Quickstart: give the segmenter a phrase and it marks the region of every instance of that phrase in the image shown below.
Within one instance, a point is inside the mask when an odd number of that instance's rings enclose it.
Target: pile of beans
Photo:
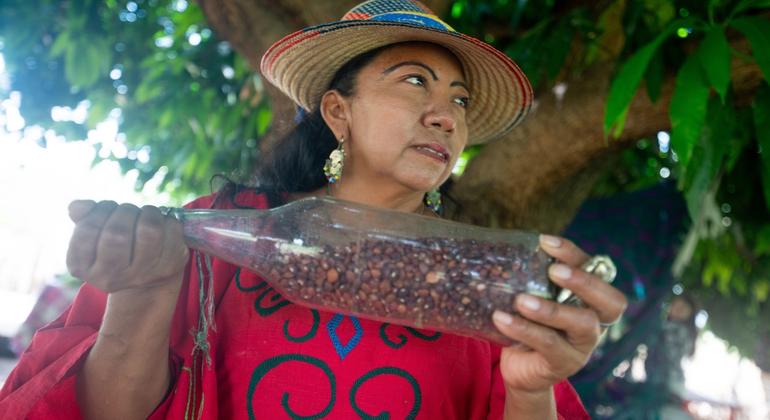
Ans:
[[[342,246],[325,245],[310,252],[298,252],[287,247],[281,254],[280,263],[262,271],[269,276],[268,280],[289,299],[317,307],[356,314],[373,319],[431,329],[475,336],[500,342],[509,341],[498,333],[491,321],[491,316],[495,309],[513,312],[513,303],[517,293],[526,292],[551,298],[552,289],[546,277],[551,258],[541,250],[533,251],[520,245],[505,243],[489,243],[463,239],[427,238],[418,242],[369,240]]]

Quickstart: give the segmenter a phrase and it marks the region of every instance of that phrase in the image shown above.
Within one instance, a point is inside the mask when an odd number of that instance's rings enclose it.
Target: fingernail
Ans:
[[[88,200],[74,200],[69,204],[68,209],[69,216],[74,222],[78,222],[89,213],[95,207],[95,202]]]
[[[497,322],[504,325],[510,325],[514,322],[512,316],[504,312],[497,310],[493,313],[493,319]]]
[[[541,306],[540,302],[537,298],[527,295],[523,294],[518,297],[520,303],[526,308],[533,311],[537,311]]]
[[[553,264],[550,269],[551,275],[557,278],[565,280],[570,278],[572,274],[572,270],[567,266],[563,264]]]
[[[560,238],[554,236],[543,234],[541,234],[540,237],[541,242],[546,245],[553,248],[556,248],[561,246],[562,242]]]

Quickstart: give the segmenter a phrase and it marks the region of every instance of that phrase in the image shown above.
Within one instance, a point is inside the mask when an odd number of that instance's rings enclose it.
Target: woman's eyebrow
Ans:
[[[405,61],[396,64],[385,69],[382,73],[384,75],[388,74],[400,67],[409,65],[418,66],[423,68],[429,72],[435,82],[438,78],[434,71],[430,67],[423,63],[418,61]]]
[[[450,87],[454,87],[456,86],[464,88],[466,91],[470,92],[470,90],[468,86],[464,82],[460,81],[453,81],[450,85]]]
[[[421,62],[417,61],[405,61],[396,64],[387,68],[383,70],[382,75],[386,75],[401,67],[411,65],[421,67],[428,71],[432,77],[434,81],[439,80],[434,70],[427,65]],[[449,85],[452,87],[458,86],[464,88],[469,91],[467,84],[461,81],[454,81]]]

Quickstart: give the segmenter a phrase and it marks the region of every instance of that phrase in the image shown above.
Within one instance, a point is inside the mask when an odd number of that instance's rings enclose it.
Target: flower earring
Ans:
[[[427,207],[431,209],[434,213],[438,214],[441,210],[442,204],[441,194],[438,189],[429,191],[425,196],[424,202]]]
[[[337,148],[332,151],[327,159],[323,168],[324,173],[330,185],[331,184],[338,182],[341,177],[344,164],[345,153],[343,147],[344,137],[340,139]]]

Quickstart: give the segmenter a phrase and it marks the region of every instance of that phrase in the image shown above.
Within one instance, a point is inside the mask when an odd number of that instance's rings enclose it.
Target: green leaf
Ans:
[[[745,276],[739,275],[735,275],[737,273],[730,273],[734,275],[733,276],[726,279],[725,282],[726,287],[732,286],[732,288],[736,291],[738,296],[745,296],[748,291],[748,283]]]
[[[265,106],[261,106],[257,114],[257,127],[258,135],[260,136],[264,135],[269,127],[272,120],[272,112],[270,108]]]
[[[676,25],[672,23],[652,41],[632,55],[620,68],[611,85],[605,112],[604,129],[606,136],[612,128],[615,137],[619,136],[624,126],[628,108],[637,90],[650,61],[660,45],[670,34]]]
[[[653,56],[650,62],[647,70],[645,74],[645,79],[648,96],[653,103],[657,101],[661,93],[664,77],[664,66],[662,54],[658,53]]]
[[[759,256],[766,255],[770,255],[770,225],[765,225],[758,231],[756,243],[754,248],[754,252]]]
[[[744,34],[749,41],[752,47],[752,54],[763,73],[766,81],[770,81],[770,47],[770,22],[766,19],[758,17],[745,17],[733,20],[730,25]]]
[[[692,158],[686,168],[685,179],[685,197],[688,210],[693,220],[698,220],[702,206],[704,197],[709,188],[713,185],[724,160],[734,122],[731,116],[732,105],[722,105],[718,99],[714,98],[708,102],[708,123],[701,132],[700,140],[694,149]]]
[[[101,101],[97,101],[92,103],[91,107],[88,109],[87,122],[88,127],[94,127],[98,124],[105,120],[109,114],[109,108]]]
[[[709,31],[699,47],[703,52],[698,54],[702,65],[709,82],[714,88],[724,102],[730,82],[730,62],[731,58],[730,49],[722,27],[718,26],[714,26]]]
[[[623,128],[625,122],[627,118],[628,112],[630,108],[628,105],[623,111],[619,118],[620,123],[616,124],[612,130],[612,134],[611,134],[613,138],[619,138],[622,133]]]
[[[62,32],[56,39],[53,43],[49,52],[50,57],[60,57],[64,55],[70,46],[70,39],[69,32]]]
[[[135,100],[137,104],[143,104],[148,102],[162,95],[165,91],[165,87],[159,80],[149,81],[143,80],[136,89],[135,94]]]
[[[756,94],[753,106],[754,124],[758,144],[761,150],[760,156],[761,164],[762,182],[766,204],[768,209],[770,209],[770,86],[763,84],[758,90]]]
[[[106,76],[109,69],[111,57],[109,44],[104,40],[90,39],[86,35],[82,35],[75,38],[69,38],[70,44],[65,51],[65,75],[67,79],[74,87],[81,88],[86,88],[91,86],[102,76]]]
[[[756,298],[759,302],[763,302],[767,300],[768,296],[770,293],[770,281],[765,279],[757,281],[753,285],[753,293]]]
[[[716,258],[711,258],[703,273],[703,281],[705,285],[710,287],[716,279],[717,283],[717,290],[724,295],[729,295],[730,289],[730,280],[732,276],[732,270],[720,261],[716,260]]]
[[[694,147],[699,137],[704,124],[707,111],[707,104],[709,93],[709,86],[699,62],[700,60],[698,56],[702,50],[689,56],[678,72],[674,91],[669,110],[672,128],[671,139],[672,149],[677,153],[681,165],[687,168]]]
[[[169,107],[161,112],[157,124],[157,128],[170,128],[172,125],[175,119],[179,117],[179,115],[174,109]]]
[[[714,13],[715,9],[718,5],[719,2],[720,4],[720,0],[709,0],[708,3],[707,12],[709,19],[710,22],[713,22],[714,18]]]
[[[741,0],[734,9],[732,13],[734,15],[739,14],[745,11],[756,8],[770,8],[770,0]]]
[[[750,143],[754,141],[753,118],[752,111],[749,107],[737,110],[732,107],[735,129],[733,133],[733,143],[728,150],[726,162],[725,166],[727,173],[732,173],[736,166],[746,146]]]
[[[513,43],[507,47],[504,53],[518,62],[522,69],[528,77],[533,87],[539,86],[540,79],[546,57],[546,55],[540,53],[541,44],[546,38],[548,31],[552,25],[553,19],[549,18],[540,22],[523,34],[517,42]]]
[[[550,32],[550,36],[545,41],[543,46],[550,53],[545,55],[544,66],[549,80],[553,80],[557,77],[563,66],[572,45],[573,31],[571,27],[565,22],[561,22]]]
[[[643,0],[644,8],[647,13],[653,15],[658,24],[657,27],[661,27],[676,17],[676,6],[669,0]]]

